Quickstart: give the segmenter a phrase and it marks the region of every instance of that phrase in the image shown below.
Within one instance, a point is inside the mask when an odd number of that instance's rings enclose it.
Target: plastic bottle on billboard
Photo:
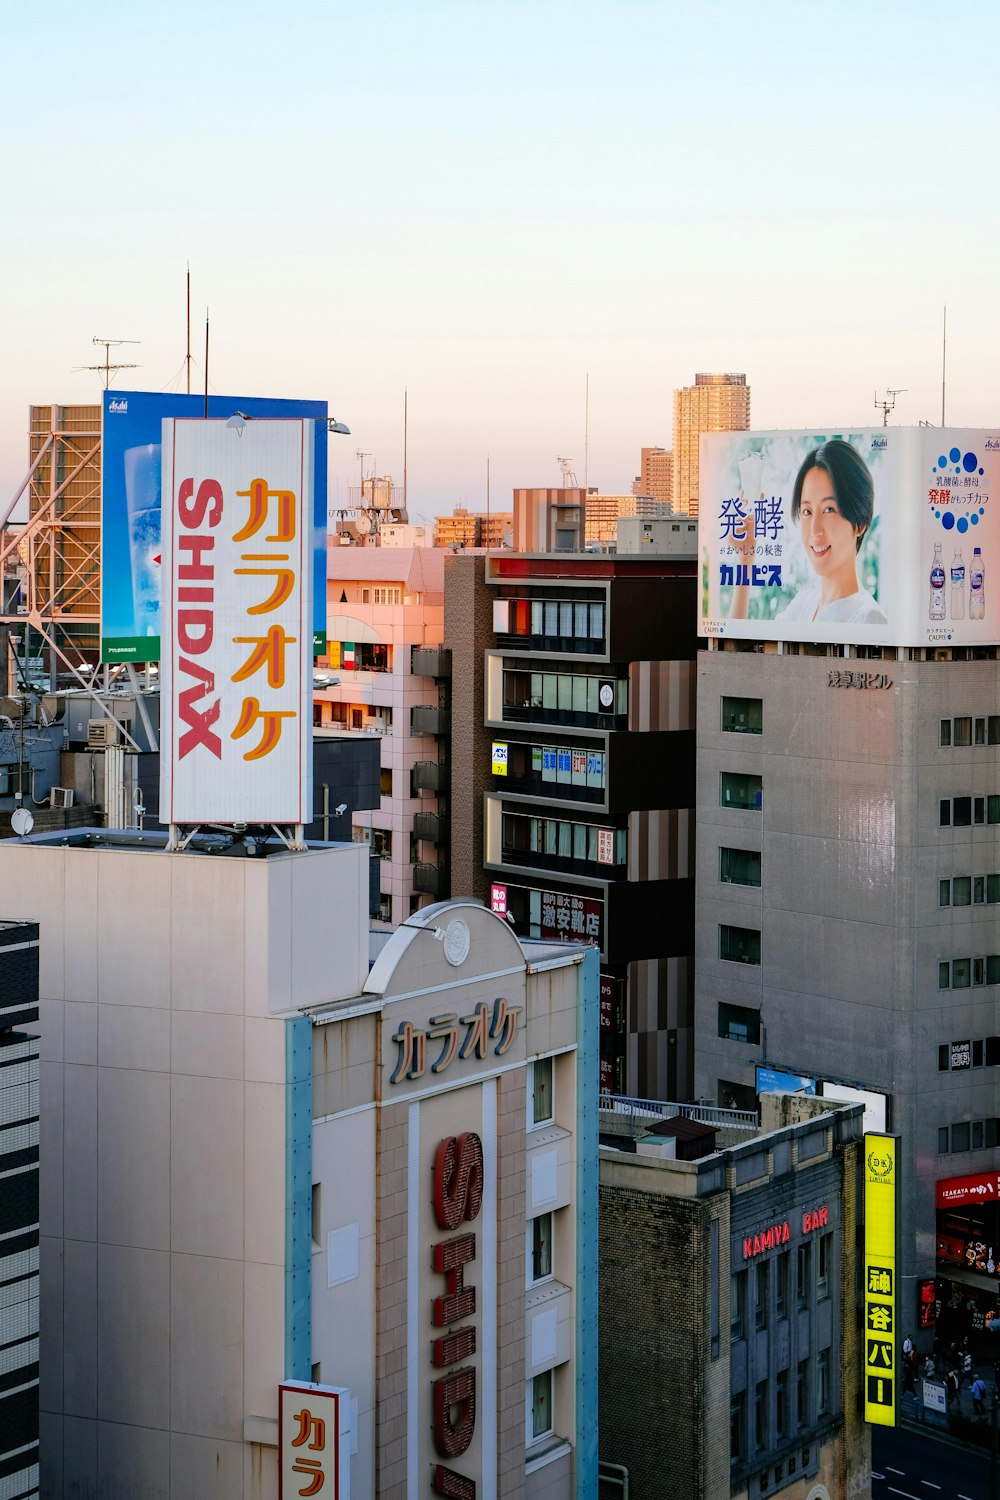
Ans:
[[[941,542],[934,543],[934,553],[930,575],[930,596],[929,619],[934,620],[942,620],[946,619],[945,575],[941,553]]]
[[[970,587],[969,616],[970,620],[983,620],[985,616],[985,571],[980,547],[975,546],[970,569]]]
[[[963,620],[965,616],[965,589],[966,571],[961,547],[956,547],[950,570],[951,589],[950,616],[952,620]]]

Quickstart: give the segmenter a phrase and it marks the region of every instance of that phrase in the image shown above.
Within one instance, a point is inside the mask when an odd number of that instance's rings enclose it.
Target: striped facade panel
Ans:
[[[37,923],[0,921],[0,1043],[5,1029],[30,1023],[38,1018],[39,953],[38,949],[39,931]]]
[[[684,956],[631,962],[628,972],[629,1013],[628,1066],[639,1097],[683,1098],[692,1067],[694,983],[694,959]]]
[[[631,812],[628,821],[628,880],[635,881],[694,878],[695,819],[693,809],[681,808]]]
[[[38,1158],[39,1096],[39,1039],[8,1030],[0,1030],[0,1497],[21,1500],[38,1495],[39,1279],[39,1162]],[[6,962],[0,947],[0,974]],[[37,1008],[37,969],[33,993]]]
[[[695,661],[637,661],[629,664],[629,699],[628,730],[633,731],[693,730],[695,725],[697,677]]]

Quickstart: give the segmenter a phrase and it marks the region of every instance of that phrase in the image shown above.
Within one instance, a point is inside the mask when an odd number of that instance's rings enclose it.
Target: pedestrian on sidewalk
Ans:
[[[985,1398],[987,1391],[985,1383],[978,1374],[972,1382],[971,1391],[975,1416],[985,1416]]]

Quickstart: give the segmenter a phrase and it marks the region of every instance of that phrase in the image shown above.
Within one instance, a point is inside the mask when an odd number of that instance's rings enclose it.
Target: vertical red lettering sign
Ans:
[[[451,1325],[476,1315],[476,1287],[464,1284],[465,1267],[476,1259],[476,1235],[468,1232],[449,1237],[432,1245],[432,1267],[445,1278],[444,1292],[432,1300],[432,1327],[448,1331],[432,1341],[432,1360],[435,1368],[449,1367],[432,1382],[432,1410],[434,1446],[440,1458],[452,1460],[461,1457],[472,1444],[476,1421],[476,1367],[458,1364],[476,1353],[476,1324]],[[467,1132],[441,1141],[436,1152],[433,1173],[433,1210],[439,1229],[457,1231],[462,1224],[474,1222],[481,1210],[484,1181],[483,1145],[478,1134]],[[432,1471],[431,1482],[433,1493],[454,1500],[476,1500],[476,1482],[438,1463]]]

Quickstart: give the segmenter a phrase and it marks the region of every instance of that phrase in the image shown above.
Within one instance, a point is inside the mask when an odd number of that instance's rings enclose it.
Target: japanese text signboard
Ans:
[[[896,1324],[896,1139],[887,1135],[866,1134],[864,1138],[865,1172],[864,1323],[863,1328],[865,1420],[870,1424],[895,1426],[896,1351],[901,1342]]]
[[[217,823],[299,824],[311,822],[311,764],[313,425],[312,420],[258,420],[238,431],[222,421],[182,419],[163,423],[163,445],[161,694],[164,719],[161,746],[161,815],[172,824]]]
[[[292,1500],[296,1497],[320,1496],[322,1500],[347,1500],[348,1486],[346,1479],[348,1448],[342,1441],[342,1399],[349,1394],[345,1389],[289,1381],[279,1386],[279,1500]]]
[[[162,424],[165,419],[203,418],[205,409],[202,395],[107,390],[104,394],[102,419],[101,660],[107,662],[155,662],[160,660],[162,547]],[[208,416],[225,421],[237,413],[247,421],[243,436],[254,421],[265,419],[313,419],[313,507],[310,515],[313,588],[313,655],[326,653],[327,402],[212,395],[209,399]]]
[[[936,1208],[943,1209],[965,1206],[1000,1203],[1000,1172],[993,1171],[985,1173],[969,1175],[938,1180],[936,1187]]]
[[[1000,607],[996,587],[987,582],[1000,550],[1000,431],[882,427],[851,430],[748,432],[703,435],[700,442],[699,632],[707,636],[920,647],[993,644],[1000,640]],[[864,687],[891,687],[891,674],[873,674]],[[830,685],[862,686],[847,679]]]

